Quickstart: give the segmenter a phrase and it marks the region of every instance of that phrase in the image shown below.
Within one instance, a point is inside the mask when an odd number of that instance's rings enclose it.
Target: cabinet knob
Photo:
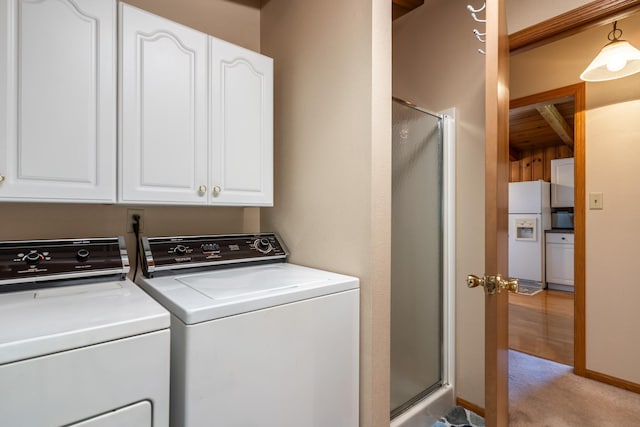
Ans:
[[[221,192],[222,191],[220,186],[214,186],[213,190],[213,194],[214,196],[218,196]]]
[[[208,188],[204,185],[200,185],[198,189],[199,194],[202,195],[206,193],[207,189]]]
[[[0,183],[4,181],[5,180],[5,176],[4,175],[0,175]]]

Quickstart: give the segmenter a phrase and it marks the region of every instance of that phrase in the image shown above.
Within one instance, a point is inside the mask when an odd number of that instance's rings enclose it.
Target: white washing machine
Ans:
[[[165,309],[124,276],[130,270],[123,238],[0,242],[0,427],[55,427],[59,426],[90,427],[165,427],[169,425],[169,386],[170,316]]]
[[[145,276],[137,283],[171,312],[171,425],[177,427],[219,426],[224,427],[358,427],[359,357],[359,282],[357,278],[286,263],[287,252],[275,234],[142,238],[146,261],[144,266]]]

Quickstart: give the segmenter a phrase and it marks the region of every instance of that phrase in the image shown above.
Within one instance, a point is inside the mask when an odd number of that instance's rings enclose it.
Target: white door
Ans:
[[[207,203],[207,35],[176,23],[122,3],[120,7],[121,42],[120,83],[121,108],[120,167],[120,189],[119,200],[123,202],[199,204]]]
[[[252,205],[269,206],[273,205],[273,59],[212,37],[210,41],[211,79],[211,181],[211,203],[223,205]]]
[[[116,32],[116,0],[47,0],[33,1],[5,0],[0,3],[0,135],[0,198],[24,201],[52,201],[115,202],[116,174]]]

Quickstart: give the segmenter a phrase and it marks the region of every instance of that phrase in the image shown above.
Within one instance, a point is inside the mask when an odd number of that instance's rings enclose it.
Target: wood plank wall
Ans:
[[[573,152],[567,145],[558,145],[534,150],[522,151],[521,160],[510,161],[510,182],[532,181],[541,180],[550,182],[551,178],[551,160],[563,158],[573,157]]]

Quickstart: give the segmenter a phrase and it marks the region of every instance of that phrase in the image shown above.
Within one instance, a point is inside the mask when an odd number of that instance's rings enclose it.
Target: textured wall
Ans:
[[[290,247],[292,262],[354,275],[361,279],[361,366],[360,409],[362,426],[389,426],[389,330],[391,114],[391,31],[391,4],[386,0],[320,1],[271,0],[263,2],[261,29],[262,52],[275,58],[275,208],[261,210],[263,228],[278,231]]]
[[[506,0],[506,6],[508,25],[508,30],[510,34],[531,26],[591,2],[593,0],[565,0],[561,1],[555,0],[538,0],[534,1],[528,0]]]

